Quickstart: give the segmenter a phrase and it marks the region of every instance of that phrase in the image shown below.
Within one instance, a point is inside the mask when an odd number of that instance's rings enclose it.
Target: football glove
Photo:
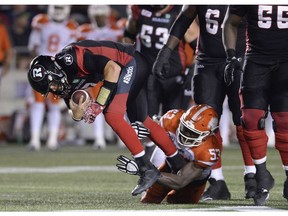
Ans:
[[[132,127],[135,131],[139,139],[141,140],[149,136],[150,134],[149,129],[146,128],[141,122],[137,121],[131,124]]]
[[[164,45],[162,49],[159,52],[155,61],[153,65],[152,72],[157,78],[161,79],[165,79],[169,73],[170,69],[169,59],[171,55],[172,51],[168,46]]]
[[[90,124],[94,122],[97,116],[101,113],[102,113],[105,108],[106,107],[101,105],[97,103],[92,102],[94,103],[91,103],[89,107],[87,109],[83,116],[83,118],[85,122],[85,123],[89,123]]]
[[[121,164],[116,164],[118,170],[125,173],[132,175],[140,175],[139,173],[139,169],[137,163],[133,160],[130,159],[123,155],[119,155],[117,159],[120,163]]]
[[[234,73],[237,71],[242,71],[241,60],[243,59],[239,58],[236,58],[236,51],[232,49],[230,49],[226,51],[227,57],[226,64],[224,72],[224,81],[226,85],[226,86],[230,86],[233,81],[234,83]]]

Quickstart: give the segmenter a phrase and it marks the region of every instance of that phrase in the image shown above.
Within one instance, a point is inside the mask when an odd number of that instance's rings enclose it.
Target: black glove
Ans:
[[[236,51],[233,49],[228,49],[226,52],[227,57],[225,69],[224,74],[224,79],[226,86],[232,85],[231,84],[234,80],[234,75],[235,71],[241,71],[242,69],[241,60],[240,58],[236,58]]]
[[[171,55],[172,51],[168,46],[164,45],[162,49],[159,52],[155,61],[153,65],[152,72],[157,78],[161,79],[165,79],[169,73],[170,68],[169,59]]]
[[[149,136],[150,134],[149,129],[148,129],[140,122],[137,121],[131,124],[132,127],[135,131],[139,139],[141,140]]]
[[[117,167],[119,171],[132,175],[140,175],[139,173],[139,169],[137,163],[135,161],[128,158],[126,156],[120,155],[117,159],[120,163],[121,164],[116,164]]]

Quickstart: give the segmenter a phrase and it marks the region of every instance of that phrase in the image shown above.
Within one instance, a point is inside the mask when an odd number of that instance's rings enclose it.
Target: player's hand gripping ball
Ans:
[[[83,117],[86,112],[88,108],[91,104],[91,97],[89,93],[84,90],[76,90],[76,91],[72,93],[69,103],[70,109],[69,111],[75,121],[79,121],[83,119]]]

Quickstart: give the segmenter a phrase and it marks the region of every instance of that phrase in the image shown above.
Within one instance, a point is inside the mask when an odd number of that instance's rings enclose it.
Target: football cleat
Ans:
[[[287,199],[288,202],[288,176],[286,180],[284,183],[283,196],[286,200]]]
[[[254,204],[257,206],[263,206],[269,198],[269,191],[273,188],[274,184],[274,179],[268,170],[265,173],[257,174],[257,171],[255,177],[256,177],[257,185],[257,190],[255,196],[253,197],[254,201]]]
[[[152,167],[152,168],[146,170],[141,173],[140,178],[138,181],[138,185],[136,186],[132,192],[132,196],[136,196],[136,195],[140,194],[145,191],[153,185],[157,180],[160,176],[160,172],[159,171],[156,167]]]
[[[210,185],[206,191],[203,194],[201,199],[205,201],[208,200],[229,200],[231,197],[231,195],[224,180],[217,180],[213,178],[209,178],[208,180],[210,184]]]
[[[245,190],[245,197],[246,199],[253,198],[255,196],[257,189],[257,183],[255,178],[255,174],[253,173],[248,173],[244,176]]]

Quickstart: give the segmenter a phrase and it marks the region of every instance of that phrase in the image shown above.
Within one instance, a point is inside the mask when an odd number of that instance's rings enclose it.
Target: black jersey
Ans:
[[[173,23],[177,17],[181,10],[182,6],[180,5],[170,5],[165,7],[160,10],[153,7],[149,5],[133,5],[131,7],[133,19],[137,22],[137,26],[136,26],[140,44],[140,49],[141,53],[145,55],[150,65],[152,66],[156,58],[159,51],[167,41],[169,35],[169,31]],[[171,70],[183,72],[185,67],[186,59],[184,49],[184,44],[182,41],[174,50],[171,55],[170,62]]]
[[[82,40],[84,41],[76,42],[72,43],[67,46],[59,53],[55,57],[56,62],[60,65],[67,75],[67,79],[73,90],[80,89],[84,89],[95,85],[99,81],[103,79],[104,68],[109,60],[112,60],[118,64],[123,68],[127,64],[134,58],[135,49],[132,45],[124,44],[119,43],[110,41],[104,41]]]
[[[278,57],[288,56],[288,5],[284,6],[276,5],[230,5],[230,13],[235,14],[242,17],[246,16],[248,29],[247,28],[248,43],[247,56],[251,55],[272,56],[280,56]]]
[[[198,20],[199,18],[200,35],[198,47],[197,60],[203,60],[211,62],[222,61],[226,60],[226,55],[222,40],[222,35],[223,23],[228,7],[227,5],[200,5],[195,7],[197,7]],[[239,28],[238,33],[238,37],[236,49],[237,55],[238,57],[242,57],[244,55],[246,46],[245,43],[246,43],[245,38],[246,38],[245,31],[245,21],[243,21]]]

